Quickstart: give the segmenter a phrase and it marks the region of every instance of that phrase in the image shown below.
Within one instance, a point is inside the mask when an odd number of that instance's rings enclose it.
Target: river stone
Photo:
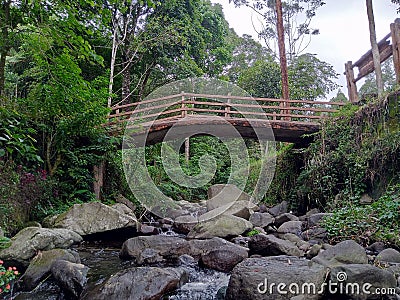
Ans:
[[[115,209],[121,213],[131,217],[137,220],[137,218],[133,210],[125,204],[121,203],[116,203],[111,206],[111,208]],[[127,198],[126,201],[129,201]]]
[[[284,223],[277,229],[278,234],[279,233],[292,233],[297,235],[301,235],[302,231],[302,224],[304,224],[300,221],[289,221]]]
[[[132,268],[119,272],[106,281],[97,293],[93,292],[83,297],[83,299],[94,300],[156,300],[161,299],[163,295],[174,290],[187,282],[188,278],[186,271],[181,268],[177,268],[138,267],[136,268]]]
[[[391,248],[388,248],[383,250],[376,256],[375,261],[377,263],[399,263],[400,265],[400,252],[396,250]]]
[[[375,294],[376,288],[382,289],[395,288],[397,284],[394,274],[386,270],[367,264],[350,264],[348,265],[336,266],[331,269],[330,278],[330,282],[340,284],[341,282],[344,286],[343,293],[341,294],[339,289],[336,295],[346,295],[346,299],[362,300],[369,299],[382,299],[381,296]],[[363,292],[363,287],[366,287],[370,294]],[[370,284],[369,288],[364,284]],[[358,285],[359,290],[356,289]],[[346,283],[348,288],[346,289]]]
[[[360,204],[366,205],[370,204],[374,202],[374,199],[372,197],[365,193],[366,194],[363,194],[360,198],[359,203],[360,201]]]
[[[23,288],[30,291],[36,287],[40,282],[45,277],[50,274],[52,264],[58,260],[62,260],[69,261],[75,263],[80,263],[79,254],[70,250],[62,249],[51,249],[53,250],[45,251],[41,252],[33,258],[24,274],[22,278],[22,282]]]
[[[137,220],[134,218],[113,208],[98,202],[89,202],[91,203],[76,204],[66,212],[58,216],[54,222],[53,227],[58,228],[63,228],[72,230],[83,236],[98,233],[125,228],[131,228],[135,229],[136,227]]]
[[[364,249],[364,248],[352,240],[347,240],[342,242],[341,242],[330,248],[320,253],[315,257],[311,261],[331,268],[337,266],[345,264],[368,264],[368,258]]]
[[[255,227],[260,227],[264,228],[274,223],[275,219],[274,218],[271,214],[267,213],[254,212],[250,217],[249,220],[253,225]]]
[[[62,260],[57,260],[52,264],[51,271],[53,276],[61,287],[65,290],[68,295],[73,299],[78,299],[82,292],[86,284],[87,280],[87,275],[89,268],[81,264],[73,263],[68,261]]]
[[[322,243],[326,241],[327,239],[327,232],[325,228],[319,227],[315,227],[302,232],[301,235],[302,238],[307,241],[311,241],[313,240]]]
[[[249,247],[252,254],[258,254],[266,256],[288,255],[293,256],[302,256],[303,252],[298,249],[292,242],[286,240],[280,239],[272,235],[258,234],[250,238]]]
[[[220,271],[225,272],[229,272],[239,263],[244,259],[248,257],[248,249],[231,243],[226,243],[226,244],[208,251],[201,256],[201,261],[206,267]]]
[[[144,235],[154,235],[159,233],[159,229],[154,226],[151,225],[141,224],[137,226],[141,228],[140,229],[139,232]]]
[[[237,265],[233,270],[229,283],[225,300],[260,300],[269,299],[274,300],[289,299],[297,294],[290,293],[288,288],[290,284],[295,284],[300,287],[300,293],[302,285],[311,283],[315,285],[317,290],[324,283],[327,271],[325,267],[320,265],[308,266],[310,261],[293,256],[277,256],[273,257],[251,258],[246,259]],[[277,288],[277,284],[285,284],[286,288],[287,294],[278,293]],[[275,284],[274,288],[271,293],[262,293],[266,287],[265,282],[269,288],[271,284]],[[312,295],[311,293],[307,295],[307,299],[318,299],[317,295]],[[309,291],[306,287],[305,292]]]
[[[220,237],[225,238],[240,235],[247,231],[252,229],[253,225],[248,221],[244,219],[235,216],[229,215],[220,215],[214,218],[203,222],[199,222],[189,233],[187,237],[192,238],[200,239],[205,238]]]
[[[378,254],[386,248],[386,247],[385,243],[381,242],[374,242],[374,243],[367,247],[366,246],[366,250],[373,254]]]
[[[283,213],[276,217],[275,220],[274,224],[277,228],[278,227],[287,222],[292,221],[299,221],[299,218],[296,216],[290,213]]]
[[[323,219],[327,217],[332,216],[332,213],[315,213],[317,214],[313,214],[308,217],[308,227],[313,227],[318,225]]]
[[[230,204],[235,201],[244,201],[251,202],[251,196],[241,190],[236,186],[232,184],[216,184],[209,187],[208,192],[208,200],[206,204],[208,212],[209,211],[224,205]]]
[[[191,215],[188,215],[184,216],[180,216],[176,218],[174,223],[173,226],[177,232],[185,234],[189,233],[194,227],[198,222],[197,218]]]
[[[65,229],[52,229],[33,227],[27,227],[22,230],[11,239],[12,243],[10,247],[2,250],[0,250],[0,258],[6,261],[10,261],[11,265],[13,263],[26,267],[28,266],[31,259],[40,251],[45,251],[57,248],[61,248],[63,249],[68,248],[74,244],[82,241],[82,237],[80,235],[73,231]]]
[[[276,217],[280,215],[288,212],[288,205],[287,201],[282,201],[280,204],[276,205],[268,210],[268,211],[272,216]]]
[[[184,239],[177,237],[162,235],[155,235],[153,236],[142,236],[131,238],[123,243],[122,248],[120,252],[120,257],[123,259],[134,259],[138,260],[145,249],[152,249],[157,252],[161,256],[167,258],[177,258],[181,255],[186,254],[190,254],[190,250],[191,250],[189,242]]]

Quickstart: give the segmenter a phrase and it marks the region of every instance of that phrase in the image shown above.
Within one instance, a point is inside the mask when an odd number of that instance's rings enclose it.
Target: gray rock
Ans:
[[[384,243],[382,242],[374,242],[374,243],[367,247],[366,246],[366,250],[370,251],[373,254],[377,254],[384,250],[386,247]]]
[[[146,267],[138,267],[129,269],[119,272],[108,279],[103,285],[98,292],[93,292],[83,296],[83,299],[92,300],[118,300],[122,299],[127,300],[150,300],[161,299],[163,295],[172,291],[181,286],[189,280],[186,271],[181,268],[168,268]]]
[[[287,222],[292,221],[299,221],[299,218],[296,216],[292,214],[288,213],[283,213],[275,218],[274,226],[278,227]]]
[[[359,204],[366,205],[370,204],[374,202],[374,199],[367,194],[363,194],[360,199],[359,201],[361,203]]]
[[[178,260],[180,266],[193,267],[197,266],[197,260],[193,257],[187,254],[183,254],[185,255],[181,255]]]
[[[217,184],[212,186],[208,190],[208,200],[206,205],[208,211],[212,210],[221,206],[229,204],[235,201],[250,201],[251,197],[246,193],[241,190],[237,186],[230,184]]]
[[[308,227],[313,227],[318,225],[323,219],[324,218],[328,217],[332,215],[331,213],[316,213],[318,214],[313,214],[308,217]]]
[[[80,263],[79,254],[70,250],[62,249],[52,249],[52,250],[40,252],[33,258],[24,274],[22,278],[22,284],[24,289],[29,291],[35,288],[41,281],[43,279],[50,274],[52,265],[56,260],[62,260],[71,262],[76,263]]]
[[[122,248],[120,252],[120,257],[124,259],[133,259],[140,260],[142,252],[146,249],[152,249],[157,252],[157,254],[165,258],[177,258],[181,255],[186,254],[190,254],[191,249],[189,242],[181,238],[177,237],[162,235],[156,235],[154,236],[142,236],[131,238],[124,242]]]
[[[323,243],[327,241],[327,232],[325,228],[317,227],[315,227],[302,232],[301,235],[302,238],[307,241],[315,240],[318,243]]]
[[[187,215],[185,216],[181,216],[176,218],[173,226],[177,232],[185,234],[189,233],[195,226],[198,222],[197,218],[191,215]]]
[[[271,214],[267,213],[254,212],[250,217],[249,220],[253,225],[255,227],[261,227],[263,228],[274,223],[275,219],[274,218]]]
[[[269,209],[268,211],[272,216],[276,217],[280,215],[288,212],[288,205],[287,201],[284,201],[279,204]]]
[[[284,234],[278,234],[278,237],[282,239],[287,240],[295,244],[298,244],[304,241],[297,235],[292,233],[286,233]]]
[[[315,244],[307,251],[306,256],[308,259],[312,259],[313,257],[317,256],[322,248],[322,245],[319,244]]]
[[[251,253],[259,254],[265,256],[282,255],[299,256],[303,256],[303,252],[298,249],[293,243],[286,240],[280,239],[272,235],[257,234],[251,238],[249,242],[249,246]]]
[[[304,224],[300,221],[289,221],[284,223],[277,229],[278,234],[279,233],[292,233],[297,235],[301,235],[302,231],[302,224]]]
[[[134,218],[113,208],[98,202],[89,202],[91,203],[76,204],[66,212],[58,216],[54,222],[53,227],[58,228],[63,228],[71,230],[83,236],[91,234],[126,228],[131,228],[135,229],[136,227],[137,220]]]
[[[161,262],[164,260],[157,250],[151,248],[147,248],[140,252],[140,253],[136,259],[136,263],[140,265],[147,264],[153,264]]]
[[[15,263],[27,267],[31,259],[40,251],[45,251],[57,248],[66,249],[73,245],[82,241],[82,237],[80,235],[73,231],[65,229],[52,229],[33,227],[26,227],[11,239],[12,243],[10,247],[2,250],[0,250],[0,258],[11,263]]]
[[[391,248],[388,248],[383,250],[376,256],[375,261],[375,263],[399,263],[400,265],[400,252],[396,250]]]
[[[337,266],[345,264],[368,264],[368,258],[363,247],[358,244],[352,240],[347,240],[342,242],[341,242],[330,248],[320,253],[315,257],[311,261],[331,268]]]
[[[242,246],[248,248],[248,244],[251,239],[251,237],[247,237],[240,236],[236,237],[231,240],[234,244]]]
[[[137,220],[137,218],[133,210],[125,204],[121,203],[117,203],[111,206],[114,210],[115,209],[121,213],[131,217]],[[126,201],[130,201],[128,200],[126,199]]]
[[[305,287],[304,291],[307,295],[307,299],[318,299],[317,291],[324,282],[326,277],[327,269],[321,265],[309,266],[309,261],[307,260],[292,256],[277,256],[275,257],[249,258],[240,263],[233,269],[226,295],[226,300],[262,300],[267,299],[276,300],[289,299],[297,295],[296,293],[291,293],[289,289],[289,285],[296,285],[300,287],[300,293],[303,285]],[[278,293],[277,288],[277,284],[285,284],[286,288],[287,294]],[[311,293],[308,293],[308,283],[313,283],[316,288],[315,296],[312,294],[313,290],[310,285]],[[272,284],[272,293],[269,293],[269,288]]]
[[[201,262],[207,267],[213,269],[224,272],[229,272],[239,263],[248,257],[248,249],[231,243],[227,243],[219,247],[213,249],[205,253],[201,257]]]
[[[214,218],[203,222],[199,222],[189,233],[187,237],[199,239],[204,238],[221,237],[223,238],[241,235],[245,232],[252,229],[253,225],[248,221],[244,219],[235,216],[229,215],[220,215]]]
[[[153,226],[144,224],[140,224],[140,228],[139,232],[142,234],[147,235],[154,235],[159,233],[159,229]]]
[[[61,287],[63,288],[72,299],[78,299],[82,292],[87,282],[87,275],[89,268],[81,264],[78,264],[67,261],[61,260],[57,260],[52,264],[51,271],[53,276]]]
[[[381,299],[381,296],[376,293],[377,288],[381,289],[395,288],[397,284],[395,277],[391,272],[384,270],[368,264],[350,264],[331,268],[330,279],[332,283],[344,284],[343,294],[339,289],[336,295],[344,296],[348,299],[355,299],[359,300],[370,299]],[[364,287],[368,287],[366,289],[370,293],[364,293]]]

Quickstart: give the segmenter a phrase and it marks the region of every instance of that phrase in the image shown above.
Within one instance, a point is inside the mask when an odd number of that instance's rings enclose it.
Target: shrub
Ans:
[[[16,267],[9,267],[6,269],[3,264],[3,260],[0,260],[0,295],[4,293],[8,293],[11,289],[11,285],[14,280],[19,276],[19,272],[17,271]]]

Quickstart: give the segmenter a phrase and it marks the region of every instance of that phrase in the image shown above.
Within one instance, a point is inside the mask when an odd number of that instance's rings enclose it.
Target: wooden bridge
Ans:
[[[289,142],[299,144],[308,144],[312,139],[307,135],[317,132],[320,128],[321,120],[335,112],[346,103],[303,100],[292,100],[246,97],[226,95],[214,95],[187,93],[182,93],[113,107],[107,126],[114,132],[120,132],[127,128],[132,129],[128,134],[138,140],[145,139],[138,143],[149,145],[163,141],[169,130],[175,125],[183,135],[189,133],[185,128],[192,128],[190,134],[202,135],[205,128],[217,136],[228,134],[229,130],[223,130],[227,127],[234,127],[243,138],[270,139],[273,131],[274,141]]]

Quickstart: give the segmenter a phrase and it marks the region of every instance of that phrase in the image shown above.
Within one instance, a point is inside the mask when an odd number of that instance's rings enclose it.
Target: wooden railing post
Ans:
[[[360,100],[359,99],[357,91],[357,88],[354,77],[354,73],[352,61],[348,61],[345,65],[345,72],[347,84],[349,98],[350,102],[355,103],[356,103]]]
[[[182,91],[181,96],[181,117],[184,118],[186,117],[186,113],[188,112],[186,112],[185,97],[185,92]]]
[[[225,106],[225,118],[229,118],[230,116],[230,106],[231,100],[232,99],[228,98]],[[228,96],[231,96],[231,93],[228,93]]]
[[[396,80],[397,84],[400,84],[400,19],[396,19],[395,22],[390,25],[392,42],[394,68],[396,76]]]

